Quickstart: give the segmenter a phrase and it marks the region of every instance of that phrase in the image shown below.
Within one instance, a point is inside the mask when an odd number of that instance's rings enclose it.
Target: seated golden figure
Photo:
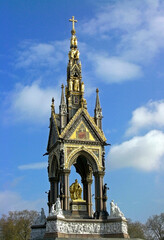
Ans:
[[[81,194],[82,192],[82,188],[78,182],[77,178],[74,183],[71,185],[69,189],[70,191],[71,200],[73,201],[74,200],[82,200]]]

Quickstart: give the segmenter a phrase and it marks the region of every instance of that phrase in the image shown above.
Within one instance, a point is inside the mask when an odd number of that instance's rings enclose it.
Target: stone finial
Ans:
[[[61,96],[61,100],[60,104],[61,106],[67,104],[65,103],[64,90],[64,85],[62,83],[61,87],[62,91]]]
[[[102,108],[100,106],[99,93],[99,89],[97,87],[96,92],[97,94],[96,99],[96,103],[95,108],[100,108],[98,109]]]
[[[51,111],[54,111],[55,113],[55,111],[54,98],[55,97],[52,98]]]

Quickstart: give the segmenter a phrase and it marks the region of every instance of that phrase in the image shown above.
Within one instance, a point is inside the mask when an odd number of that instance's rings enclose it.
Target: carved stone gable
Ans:
[[[107,140],[106,139],[103,133],[96,125],[94,121],[90,116],[86,109],[79,109],[71,120],[67,125],[60,136],[61,139],[65,139],[66,140],[70,139],[71,140],[86,141],[103,143]],[[77,131],[80,130],[77,128],[83,129],[83,130],[86,129],[86,133],[84,132],[83,134]],[[83,125],[79,125],[81,124],[79,123],[83,122]],[[81,126],[81,128],[79,127]],[[76,134],[76,138],[75,136]]]

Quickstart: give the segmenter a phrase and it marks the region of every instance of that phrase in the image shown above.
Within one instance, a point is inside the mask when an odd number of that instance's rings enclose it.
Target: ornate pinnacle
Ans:
[[[55,111],[54,100],[54,98],[52,98],[51,111]]]
[[[97,95],[96,98],[96,102],[95,109],[98,108],[102,108],[100,106],[99,93],[99,89],[97,87],[96,91]]]
[[[73,18],[68,20],[71,22],[72,22],[72,32],[71,30],[72,35],[75,35],[76,31],[75,30],[75,22],[76,22],[78,21],[74,19],[74,16],[71,17]]]
[[[64,85],[62,83],[61,87],[62,91],[61,96],[61,100],[60,105],[62,105],[60,106],[65,105],[64,91]]]
[[[84,98],[82,96],[81,103],[81,108],[84,108]]]

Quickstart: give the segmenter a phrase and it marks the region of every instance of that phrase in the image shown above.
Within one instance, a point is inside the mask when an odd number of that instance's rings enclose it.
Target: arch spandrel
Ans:
[[[70,170],[70,169],[72,165],[76,160],[79,156],[83,156],[87,158],[87,159],[90,163],[92,167],[93,171],[94,172],[101,171],[101,167],[99,162],[97,158],[96,157],[93,152],[88,149],[84,147],[79,147],[81,148],[76,148],[75,150],[71,152],[65,164],[65,168]]]

